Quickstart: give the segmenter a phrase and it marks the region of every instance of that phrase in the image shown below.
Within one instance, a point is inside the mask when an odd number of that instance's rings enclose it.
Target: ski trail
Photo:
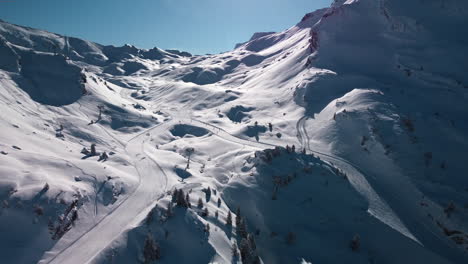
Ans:
[[[278,145],[262,142],[251,141],[231,134],[222,128],[194,118],[174,118],[139,133],[131,138],[125,146],[125,150],[134,160],[135,167],[139,176],[139,182],[137,188],[109,213],[82,235],[59,252],[49,251],[39,263],[87,263],[91,261],[103,250],[123,233],[135,221],[135,217],[139,216],[164,195],[168,187],[168,181],[167,176],[159,164],[145,152],[145,143],[149,132],[155,133],[166,130],[171,126],[178,123],[189,123],[203,127],[210,131],[213,135],[234,143],[259,149],[267,147],[274,147]],[[346,173],[352,185],[369,200],[369,212],[381,221],[415,241],[419,242],[406,228],[388,205],[380,198],[367,181],[357,166],[341,158],[328,153],[316,151],[310,149],[308,136],[304,128],[307,117],[299,119],[297,124],[298,138],[303,146],[310,152],[319,156],[324,160],[334,164]]]
[[[312,150],[309,145],[310,140],[305,127],[305,122],[308,118],[303,116],[297,123],[299,138],[301,145],[307,149],[310,153],[314,153],[322,159],[336,166],[346,173],[350,182],[357,191],[369,200],[369,213],[371,214],[379,220],[409,238],[421,244],[411,232],[406,227],[395,213],[390,207],[375,191],[369,183],[361,169],[356,165],[342,158],[332,155],[334,154]],[[209,130],[215,135],[229,141],[240,144],[262,149],[266,147],[276,147],[277,145],[267,143],[250,141],[231,134],[223,129],[214,125],[195,119],[190,119],[190,122],[203,126]],[[217,133],[216,133],[209,128],[217,129]]]
[[[382,222],[404,235],[420,244],[421,243],[407,228],[396,214],[390,207],[376,192],[367,180],[363,171],[360,167],[344,159],[331,154],[313,150],[310,147],[310,140],[305,127],[306,121],[309,117],[305,116],[298,120],[296,127],[298,134],[298,139],[301,145],[306,148],[309,152],[317,155],[322,159],[331,163],[345,172],[350,182],[356,190],[366,198],[369,202],[368,212]]]
[[[57,252],[53,250],[46,252],[39,263],[88,263],[111,243],[122,234],[135,219],[136,216],[149,207],[157,200],[164,195],[167,187],[167,176],[157,162],[147,155],[144,149],[145,139],[145,134],[160,127],[159,125],[149,129],[130,139],[126,146],[126,150],[131,157],[134,157],[134,164],[139,176],[138,186],[128,195],[110,212],[76,239],[64,248]]]

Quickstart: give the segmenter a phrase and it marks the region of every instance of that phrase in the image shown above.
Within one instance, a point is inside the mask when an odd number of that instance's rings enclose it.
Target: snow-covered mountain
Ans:
[[[195,56],[183,51],[108,46],[0,21],[0,203],[0,258],[3,263],[414,263],[464,263],[468,261],[468,183],[467,172],[468,134],[468,2],[461,0],[335,0],[331,7],[306,14],[298,24],[283,32],[259,32],[230,52],[215,55]]]

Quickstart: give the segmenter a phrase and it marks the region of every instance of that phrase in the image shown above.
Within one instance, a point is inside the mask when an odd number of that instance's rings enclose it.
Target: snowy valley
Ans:
[[[142,49],[129,45],[113,47],[0,21],[0,255],[1,263],[405,263],[467,263],[468,256],[468,2],[461,0],[335,0],[330,7],[306,14],[299,23],[282,32],[262,32],[228,52],[212,55],[194,55],[179,50]]]

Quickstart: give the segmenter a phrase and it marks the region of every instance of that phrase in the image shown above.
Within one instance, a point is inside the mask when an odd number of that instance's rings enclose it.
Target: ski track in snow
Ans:
[[[318,155],[322,159],[329,162],[346,173],[350,182],[356,190],[364,196],[369,202],[369,207],[368,212],[375,217],[392,228],[411,239],[421,244],[411,232],[406,227],[395,213],[389,206],[375,191],[366,179],[362,169],[358,166],[342,158],[336,156],[330,153],[326,153],[318,151],[312,150],[310,146],[310,140],[305,127],[308,117],[304,116],[298,120],[296,127],[299,143],[311,153]]]
[[[172,119],[152,127],[139,133],[127,142],[125,149],[134,159],[134,165],[139,176],[138,186],[111,211],[87,231],[66,247],[57,253],[50,251],[46,253],[46,257],[39,263],[88,263],[123,233],[132,222],[142,219],[135,219],[136,216],[142,216],[142,212],[148,211],[167,192],[167,176],[159,164],[144,151],[145,144],[148,132],[155,133],[166,130],[176,124],[190,124],[203,127],[221,139],[245,146],[261,149],[278,146],[277,145],[264,142],[257,142],[241,138],[228,132],[222,128],[194,118],[184,118],[179,115]],[[419,243],[419,242],[403,224],[393,211],[372,188],[359,168],[350,162],[332,154],[313,150],[309,146],[309,137],[304,125],[309,117],[303,116],[297,123],[298,139],[301,145],[324,160],[333,164],[346,173],[351,183],[369,202],[369,213],[392,228]],[[55,254],[48,259],[47,255]],[[113,136],[112,137],[118,142],[120,141]],[[164,181],[163,187],[159,184]]]
[[[78,109],[78,114],[74,117],[83,121],[95,121],[83,133],[82,138],[93,139],[89,134],[95,132],[104,138],[109,148],[116,152],[125,153],[124,166],[129,165],[129,171],[137,175],[129,175],[132,183],[113,204],[107,207],[99,201],[100,194],[105,191],[105,184],[109,181],[98,178],[99,173],[93,174],[93,169],[81,168],[62,156],[52,157],[46,154],[44,158],[63,161],[69,167],[76,168],[86,180],[90,182],[89,206],[83,209],[90,218],[80,222],[78,227],[67,233],[45,252],[41,251],[42,257],[39,263],[43,264],[48,263],[87,263],[94,262],[102,257],[102,253],[107,251],[115,241],[121,242],[122,236],[133,228],[139,226],[150,210],[176,186],[178,178],[168,178],[173,174],[163,170],[169,166],[167,160],[163,161],[167,153],[154,147],[154,143],[158,146],[160,142],[153,141],[152,135],[163,135],[176,125],[191,125],[206,129],[211,135],[222,141],[237,144],[243,147],[236,150],[235,157],[246,148],[262,150],[266,148],[282,147],[286,144],[297,143],[310,154],[314,154],[327,163],[344,172],[353,188],[367,201],[367,212],[376,219],[397,232],[436,253],[443,253],[443,257],[452,257],[452,251],[442,252],[442,249],[454,247],[449,239],[445,239],[444,234],[437,229],[436,222],[426,217],[427,212],[433,212],[437,209],[442,215],[443,208],[436,203],[425,198],[426,207],[435,209],[416,208],[414,202],[419,199],[419,194],[423,194],[404,174],[399,177],[392,177],[398,173],[398,168],[388,170],[388,174],[381,173],[373,167],[367,167],[366,164],[353,156],[346,156],[346,152],[340,153],[328,148],[315,140],[321,137],[312,134],[313,128],[306,126],[314,118],[307,110],[304,114],[300,108],[316,102],[307,100],[307,90],[311,95],[324,99],[318,100],[317,108],[322,107],[320,103],[325,103],[322,108],[325,117],[329,111],[338,109],[342,106],[327,107],[329,97],[334,100],[348,95],[350,108],[358,104],[364,107],[364,103],[360,101],[368,97],[360,97],[341,87],[348,83],[357,89],[361,87],[367,88],[367,82],[373,86],[374,82],[366,79],[389,77],[394,78],[397,85],[402,87],[408,85],[411,89],[401,90],[401,95],[394,95],[390,89],[392,85],[385,82],[384,88],[388,88],[389,98],[392,104],[394,99],[397,106],[406,106],[406,98],[417,94],[420,84],[413,80],[419,80],[429,89],[441,89],[433,95],[440,95],[445,91],[462,94],[466,97],[466,92],[458,92],[458,87],[468,88],[462,71],[457,70],[466,68],[464,63],[457,62],[453,76],[445,77],[437,73],[439,69],[423,58],[441,54],[449,55],[438,48],[439,42],[435,42],[437,46],[424,52],[413,54],[413,49],[420,49],[419,45],[410,44],[414,40],[418,40],[418,30],[398,33],[380,27],[378,23],[368,22],[369,21],[379,22],[379,16],[373,17],[374,5],[366,5],[372,1],[347,1],[341,0],[334,3],[335,7],[329,8],[330,12],[324,10],[308,14],[308,18],[297,26],[281,33],[277,33],[241,44],[245,46],[230,53],[200,57],[188,58],[165,56],[159,59],[147,58],[139,52],[127,51],[132,46],[124,46],[122,51],[112,48],[108,57],[105,52],[97,47],[93,48],[94,44],[88,43],[91,47],[84,47],[74,44],[75,40],[67,37],[62,38],[64,45],[62,55],[66,55],[66,60],[74,61],[74,57],[91,52],[101,56],[107,63],[93,65],[94,58],[89,65],[87,59],[79,59],[73,63],[91,70],[83,76],[92,76],[86,87],[90,89],[93,100],[83,100],[79,97],[73,102]],[[7,85],[5,89],[6,106],[13,106],[17,103],[32,101],[30,107],[10,107],[12,112],[23,116],[27,115],[52,124],[52,128],[59,124],[73,108],[62,109],[52,106],[46,106],[29,98],[24,92],[11,88]],[[281,134],[286,135],[281,140],[274,138],[274,133],[270,133],[270,141],[257,137],[257,141],[242,132],[231,132],[243,130],[235,130],[224,122],[230,122],[229,119],[216,119],[220,113],[224,115],[237,106],[255,109],[245,111],[247,127],[252,121],[265,123],[272,121],[278,128],[279,139]],[[388,46],[384,45],[382,51],[387,51],[396,58],[396,62],[382,63],[375,61],[386,61],[386,57],[378,57],[368,61],[358,56],[361,49],[356,49],[356,42],[351,45],[343,45],[348,38],[344,32],[351,32],[355,28],[366,29],[361,24],[371,27],[370,33],[365,31],[361,34],[353,34],[349,39],[354,40],[355,35],[361,37],[372,35],[374,31],[388,36],[382,39]],[[145,122],[145,118],[155,118],[160,122],[151,127],[139,126],[142,131],[135,133],[118,134],[96,119],[96,114],[92,109],[101,101],[111,103],[117,111],[122,110],[116,118],[116,124],[122,122],[127,126],[126,121],[134,122],[138,125]],[[14,48],[20,55],[32,53],[59,61],[55,53],[53,58],[50,51],[41,51],[41,44],[36,47],[21,46]],[[456,108],[447,108],[447,114],[456,114],[454,119],[458,122],[458,115],[464,112]],[[447,62],[435,60],[442,68],[455,62],[454,57],[448,56]],[[398,19],[396,15],[393,23],[402,22],[401,26],[412,25],[412,20]],[[410,114],[414,108],[403,108],[394,113],[404,117],[405,112]],[[117,55],[131,55],[132,59],[124,59],[112,58],[113,52]],[[382,46],[375,38],[365,39],[359,40],[368,43],[377,43],[376,46]],[[423,111],[409,121],[421,122],[419,114],[424,117],[427,113]],[[235,171],[233,158],[233,162],[224,164],[226,170]],[[354,12],[370,13],[369,17],[364,15],[357,18],[353,16]],[[410,81],[401,80],[397,72],[403,72]],[[5,41],[8,52],[10,44],[0,36],[0,49]],[[370,51],[372,56],[373,45],[367,46],[363,45],[362,50]],[[422,106],[440,106],[429,100]],[[406,33],[415,33],[415,39],[410,38],[406,39]],[[122,73],[113,73],[112,66],[117,69],[121,66]],[[442,124],[438,117],[434,120],[427,118],[427,122],[431,120],[436,124]],[[24,64],[16,70],[21,76],[23,67],[29,64]],[[365,81],[355,77],[365,72]],[[378,70],[380,66],[384,70],[375,75],[373,67]],[[453,122],[454,130],[446,129],[457,134],[464,129],[456,130]],[[138,74],[138,68],[140,64],[146,69]],[[221,257],[222,250],[216,248],[215,253]],[[400,11],[395,5],[392,9],[397,15]],[[132,72],[132,63],[136,64],[137,72]],[[201,183],[190,183],[185,187],[201,185]],[[24,153],[32,156],[36,154],[23,149]],[[404,52],[400,51],[403,42],[407,47]],[[448,220],[447,228],[458,228],[456,225],[452,226]],[[460,53],[457,45],[465,43],[460,42],[452,47]],[[441,110],[437,114],[444,112],[446,106],[441,104]],[[0,80],[7,79],[0,70]],[[12,123],[11,117],[5,115],[4,119]],[[128,125],[126,133],[136,128]],[[428,148],[439,148],[439,146],[427,144]],[[390,38],[399,36],[403,39],[397,41]],[[16,44],[16,36],[8,36]],[[317,42],[318,48],[310,46],[313,42]],[[46,34],[38,38],[53,38]],[[293,99],[292,108],[289,102],[289,96]],[[23,37],[27,40],[32,37],[27,34]],[[420,36],[422,41],[426,39],[425,34]],[[423,23],[418,22],[419,26],[424,30]],[[42,76],[44,72],[38,71],[38,76]],[[107,87],[112,93],[104,88],[102,81]],[[161,115],[156,118],[150,113]],[[414,8],[412,4],[407,4],[407,7]],[[193,73],[198,73],[197,78],[193,77]],[[378,25],[373,30],[371,24]],[[336,25],[340,25],[339,30],[335,30]],[[31,39],[31,43],[41,42]],[[128,72],[125,67],[127,62],[129,67]],[[350,64],[356,69],[348,69]],[[316,90],[310,86],[317,84]],[[119,104],[112,102],[118,98]],[[463,105],[464,101],[460,101],[457,105]],[[129,115],[119,120],[125,113]],[[345,23],[354,26],[347,28]],[[215,243],[222,246],[223,241]],[[2,29],[0,24],[0,31],[8,32]],[[435,27],[434,34],[439,31]],[[74,50],[74,46],[82,49]],[[239,98],[238,102],[230,102]],[[303,101],[305,105],[301,105],[299,101]],[[99,63],[101,58],[95,58]],[[408,95],[402,96],[408,90]],[[24,73],[27,78],[28,70]],[[423,70],[423,66],[430,71]],[[124,108],[129,105],[130,110]],[[7,83],[15,81],[10,79]],[[101,87],[102,91],[96,92]],[[279,111],[275,114],[276,107]],[[387,50],[395,48],[395,51]],[[349,144],[344,140],[343,144]],[[459,199],[463,202],[463,196]],[[320,253],[316,257],[320,259]],[[445,97],[454,99],[456,97]],[[138,104],[144,108],[137,107]],[[413,55],[417,60],[412,59]]]
[[[64,248],[57,253],[50,251],[46,253],[44,258],[38,263],[88,263],[114,240],[123,233],[131,222],[136,220],[134,218],[164,195],[167,187],[167,176],[157,162],[144,152],[145,134],[162,126],[157,125],[142,132],[128,141],[125,149],[127,153],[134,157],[134,164],[139,177],[138,186],[128,195],[113,209],[93,226]],[[163,186],[160,186],[159,182],[164,182]],[[162,178],[155,179],[158,175]],[[51,253],[52,257],[48,258]],[[156,173],[157,169],[160,173]],[[144,157],[140,158],[142,154]]]

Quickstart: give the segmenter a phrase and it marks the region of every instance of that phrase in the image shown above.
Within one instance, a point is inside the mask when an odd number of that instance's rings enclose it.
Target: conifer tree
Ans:
[[[166,216],[169,217],[171,217],[173,215],[172,206],[173,208],[173,204],[171,201],[168,205],[166,212]]]
[[[241,221],[241,212],[240,207],[237,207],[236,214],[236,220],[235,218],[236,227],[238,227]]]
[[[188,208],[191,208],[191,204],[190,200],[189,193],[187,193],[185,198],[187,205]]]
[[[94,156],[97,155],[96,148],[95,149],[96,145],[97,144],[92,144],[91,146],[90,155]]]
[[[173,190],[172,195],[172,196],[171,200],[174,204],[177,200],[179,190],[177,188]]]
[[[148,234],[146,239],[145,242],[143,253],[144,257],[144,263],[150,263],[156,260],[160,259],[161,255],[159,245],[156,243],[151,235],[152,234]]]
[[[228,211],[228,214],[226,220],[226,226],[231,227],[232,225],[232,215],[230,211]]]
[[[188,207],[185,195],[183,191],[184,190],[179,190],[177,193],[176,201],[178,206],[183,207]]]
[[[237,260],[237,259],[239,256],[237,244],[234,241],[232,244],[231,250],[233,259],[236,260]]]
[[[208,208],[206,207],[205,207],[202,213],[203,218],[204,217],[207,217],[209,214]]]

